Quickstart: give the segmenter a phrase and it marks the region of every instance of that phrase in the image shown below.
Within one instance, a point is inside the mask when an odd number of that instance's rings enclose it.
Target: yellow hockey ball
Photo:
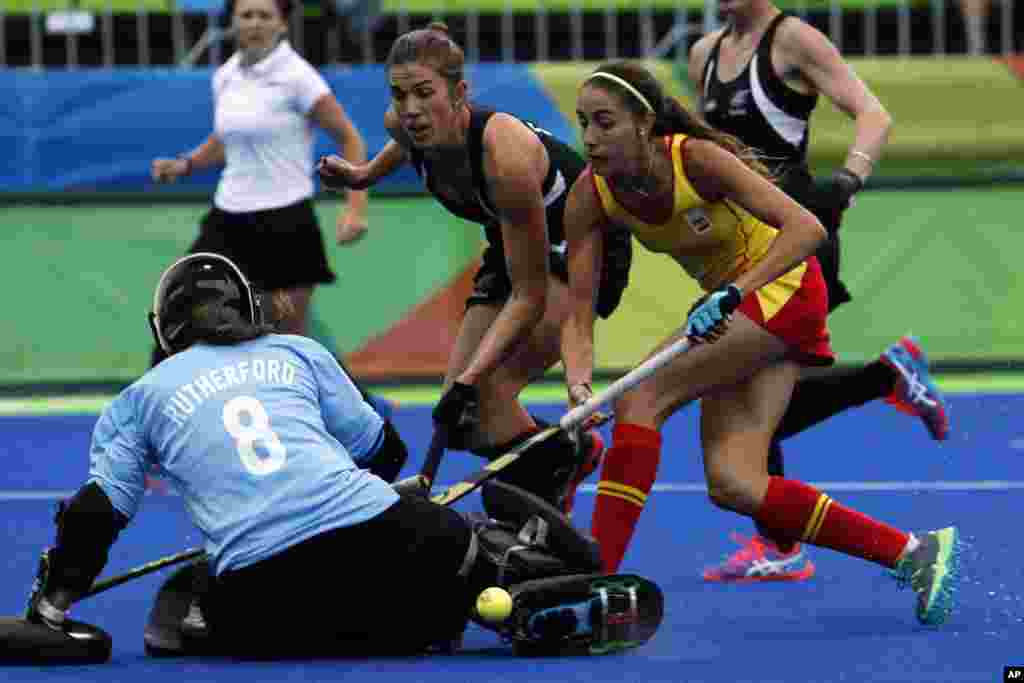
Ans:
[[[499,587],[490,587],[480,593],[476,602],[476,611],[482,619],[490,623],[499,623],[504,621],[512,614],[513,602],[511,595],[505,590]]]

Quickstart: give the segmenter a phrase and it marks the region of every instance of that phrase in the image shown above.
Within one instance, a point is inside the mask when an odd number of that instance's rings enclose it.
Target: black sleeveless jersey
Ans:
[[[485,236],[490,245],[502,251],[502,241],[499,218],[488,195],[488,185],[483,169],[483,133],[488,121],[496,112],[492,110],[474,107],[471,112],[470,126],[467,135],[467,144],[475,197],[473,201],[452,201],[436,191],[432,173],[433,162],[416,149],[411,150],[410,154],[413,166],[424,182],[427,190],[451,213],[464,219],[484,226]],[[528,121],[520,119],[538,138],[546,148],[549,159],[549,169],[542,186],[546,211],[549,242],[553,251],[565,252],[565,234],[563,222],[564,209],[569,189],[585,167],[585,162],[577,152],[545,130],[537,127]]]
[[[701,91],[702,113],[707,122],[716,128],[734,136],[763,155],[763,161],[774,171],[796,167],[806,167],[810,116],[817,102],[817,95],[810,95],[794,91],[776,74],[771,61],[771,46],[778,26],[788,14],[780,13],[767,28],[750,61],[736,78],[726,83],[719,80],[717,67],[721,43],[730,30],[727,29],[713,46],[702,75]]]

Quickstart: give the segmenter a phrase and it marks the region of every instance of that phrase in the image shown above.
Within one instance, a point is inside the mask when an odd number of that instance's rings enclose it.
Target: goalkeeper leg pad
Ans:
[[[209,590],[210,572],[207,560],[202,559],[181,568],[165,581],[158,592],[144,629],[144,646],[147,654],[154,657],[173,657],[216,654],[202,610],[202,600]]]
[[[508,587],[513,603],[512,615],[498,630],[501,635],[512,642],[516,654],[523,656],[552,656],[601,655],[639,647],[652,638],[662,622],[664,606],[663,594],[655,583],[636,575],[612,575],[582,574],[528,581]]]

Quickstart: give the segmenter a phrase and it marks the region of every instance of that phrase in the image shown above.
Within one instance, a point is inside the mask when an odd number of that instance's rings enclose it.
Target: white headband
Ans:
[[[589,76],[584,83],[586,83],[596,78],[602,78],[613,81],[628,91],[638,99],[650,113],[656,113],[654,108],[645,96],[637,89],[626,80],[616,75],[602,71],[598,71]]]

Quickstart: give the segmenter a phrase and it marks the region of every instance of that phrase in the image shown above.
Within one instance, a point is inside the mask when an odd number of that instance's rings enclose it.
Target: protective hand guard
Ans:
[[[853,197],[863,189],[864,183],[859,176],[845,168],[840,168],[831,175],[828,185],[828,190],[832,198],[833,207],[840,212],[844,211],[852,205]]]
[[[58,631],[63,629],[65,618],[65,611],[55,607],[44,599],[45,592],[50,588],[49,581],[51,573],[51,549],[47,548],[41,554],[36,576],[33,582],[27,602],[25,620],[35,624],[41,624]]]
[[[432,417],[437,426],[445,431],[447,439],[447,447],[456,450],[468,450],[479,425],[479,393],[476,387],[456,382],[445,392],[432,412]]]
[[[112,640],[109,634],[98,627],[68,618],[65,611],[71,602],[71,596],[59,590],[55,605],[46,596],[53,593],[53,561],[52,548],[42,551],[36,577],[31,589],[24,618],[0,618],[0,664],[98,664],[109,660],[112,649]]]
[[[735,284],[728,284],[704,296],[692,307],[688,316],[685,332],[686,336],[707,341],[714,341],[722,330],[722,326],[742,303],[743,293]]]

